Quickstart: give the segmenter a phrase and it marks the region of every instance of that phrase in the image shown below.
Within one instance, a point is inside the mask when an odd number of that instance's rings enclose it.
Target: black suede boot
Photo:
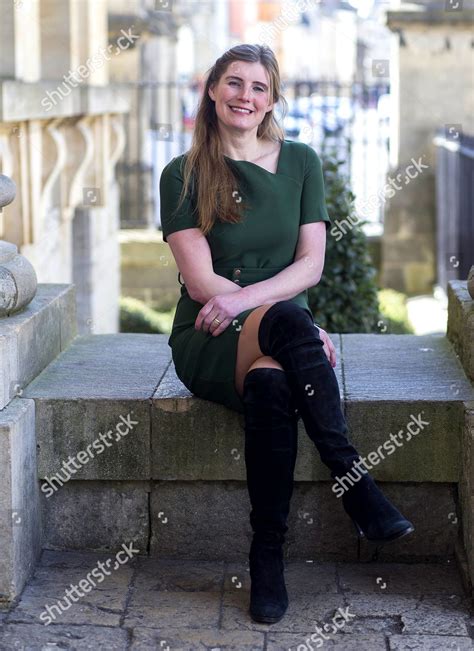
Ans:
[[[265,355],[269,355],[279,362],[284,369],[297,406],[308,434],[315,444],[323,462],[330,468],[332,478],[348,476],[343,480],[351,486],[342,494],[343,507],[353,520],[359,535],[373,541],[386,542],[396,539],[413,531],[414,527],[385,497],[365,468],[361,467],[361,460],[357,451],[347,438],[347,426],[341,409],[339,388],[334,371],[323,349],[323,343],[318,336],[319,332],[309,312],[289,300],[276,303],[265,312],[261,321],[258,335],[260,348]]]
[[[245,456],[248,488],[251,505],[250,522],[254,532],[249,555],[251,589],[249,613],[254,621],[273,624],[282,618],[288,607],[288,598],[284,578],[283,544],[287,530],[287,520],[293,488],[293,476],[297,453],[297,422],[292,395],[283,370],[272,368],[255,368],[248,372],[244,380],[243,397],[245,420]]]

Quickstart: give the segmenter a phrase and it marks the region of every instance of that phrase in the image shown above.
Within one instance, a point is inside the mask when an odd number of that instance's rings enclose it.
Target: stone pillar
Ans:
[[[0,604],[8,604],[18,596],[32,573],[41,552],[41,534],[39,488],[37,477],[35,425],[35,404],[33,400],[20,398],[22,391],[21,384],[33,364],[29,344],[36,334],[29,329],[34,328],[32,314],[23,320],[15,318],[17,313],[30,303],[36,292],[36,274],[28,261],[17,253],[16,246],[0,240],[0,478]],[[0,210],[15,197],[15,185],[6,177],[0,174]]]
[[[40,6],[41,36],[41,70],[43,79],[60,79],[70,71],[80,64],[80,53],[79,38],[73,38],[74,25],[78,26],[74,20],[77,9],[73,0],[42,0]]]
[[[391,86],[397,111],[395,117],[396,132],[391,139],[391,168],[387,182],[393,181],[387,206],[382,244],[382,261],[381,284],[411,294],[430,293],[436,281],[435,182],[435,150],[433,139],[437,130],[442,128],[455,137],[456,129],[466,133],[474,133],[474,96],[472,92],[472,29],[474,11],[457,2],[450,11],[444,0],[436,0],[402,7],[398,11],[387,11],[387,25],[397,36],[397,51],[390,70]]]
[[[77,78],[95,85],[105,85],[108,81],[108,62],[113,54],[107,52],[107,4],[105,0],[41,0],[40,7],[41,41],[41,69],[43,79],[61,79],[70,72],[77,73]]]
[[[447,337],[451,342],[469,380],[474,384],[474,299],[468,290],[470,284],[466,281],[448,281],[448,320]],[[466,555],[468,570],[471,586],[474,586],[474,402],[464,402],[464,424],[461,442],[461,454],[462,464],[459,491],[462,523],[462,540]]]
[[[39,8],[39,2],[35,0],[18,0],[14,2],[2,2],[2,11],[0,25],[0,78],[9,78],[29,82],[36,82],[40,76],[40,63]],[[27,32],[28,37],[24,38]]]

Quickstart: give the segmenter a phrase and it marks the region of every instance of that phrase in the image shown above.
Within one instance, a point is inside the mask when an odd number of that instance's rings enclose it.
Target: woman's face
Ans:
[[[215,102],[215,108],[220,125],[233,130],[257,130],[258,126],[263,120],[267,112],[272,110],[274,103],[270,103],[269,76],[264,66],[257,62],[233,61],[229,65],[217,84],[209,89],[209,95]],[[231,107],[239,107],[247,109],[246,111],[236,111]]]

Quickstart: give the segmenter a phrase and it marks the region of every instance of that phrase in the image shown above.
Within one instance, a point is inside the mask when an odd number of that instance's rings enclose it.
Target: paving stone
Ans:
[[[389,635],[403,632],[403,627],[401,617],[397,615],[398,616],[366,617],[357,616],[353,621],[348,621],[341,630],[342,634],[350,636],[354,634],[383,633],[381,634]]]
[[[41,624],[7,624],[0,632],[0,651],[38,651],[71,650],[78,651],[95,649],[106,651],[126,651],[128,634],[124,629],[90,626],[52,625],[47,627]]]
[[[336,572],[334,563],[324,562],[285,561],[285,581],[289,595],[332,593],[337,593],[338,589],[336,583]],[[226,567],[224,589],[231,590],[240,589],[241,586],[250,591],[251,584],[248,563],[228,563]]]
[[[128,628],[140,626],[152,628],[160,627],[173,628],[192,628],[203,627],[208,628],[217,627],[219,619],[220,605],[220,594],[216,592],[155,591],[135,589],[132,594],[123,625]]]
[[[283,618],[278,622],[271,624],[264,624],[253,621],[248,612],[250,600],[250,594],[246,589],[233,592],[227,591],[223,593],[223,610],[221,628],[225,630],[265,630],[293,632],[307,634],[314,631],[314,624],[320,625],[329,622],[339,607],[344,608],[344,595],[329,594],[324,596],[320,595],[311,596],[307,595],[300,595],[289,599],[289,606]]]
[[[469,600],[453,595],[453,597],[431,596],[424,598],[422,602],[418,604],[414,611],[407,611],[402,614],[402,622],[404,626],[403,633],[414,635],[419,634],[458,635],[462,636],[470,634],[467,627],[469,623]]]
[[[224,590],[227,591],[244,590],[250,592],[251,581],[248,562],[246,563],[238,563],[227,563],[224,572]],[[285,577],[287,576],[286,569],[285,571]]]
[[[338,563],[339,585],[345,592],[356,593],[368,593],[373,592],[379,594],[383,590],[391,594],[455,594],[462,595],[464,591],[459,573],[454,563],[444,564],[419,564],[385,563],[373,562],[371,563]]]
[[[338,634],[327,640],[323,640],[323,645],[317,643],[317,639],[322,640],[315,633],[312,641],[310,634],[305,637],[300,635],[268,632],[267,637],[267,651],[311,651],[317,648],[329,649],[339,651],[385,651],[386,647],[384,635],[354,635],[349,637]]]
[[[447,651],[451,650],[456,651],[468,651],[474,649],[474,643],[470,638],[464,637],[450,637],[434,635],[422,635],[418,636],[404,635],[394,635],[389,638],[389,647],[391,651]]]
[[[85,552],[59,552],[43,551],[40,563],[17,604],[9,610],[0,611],[0,651],[43,651],[47,649],[123,651],[200,651],[312,651],[320,647],[317,626],[328,639],[323,639],[324,648],[345,651],[399,651],[412,649],[416,651],[474,650],[469,634],[474,619],[469,609],[469,600],[462,592],[455,564],[352,563],[285,561],[285,576],[290,602],[285,616],[276,624],[261,624],[253,621],[248,612],[250,600],[250,579],[248,562],[202,561],[136,557],[111,575],[63,613],[59,613],[52,626],[44,626],[39,617],[47,604],[51,606],[66,596],[64,592],[71,583],[78,584],[98,563],[114,556],[109,553]],[[332,620],[339,609],[349,617],[340,630],[331,634]],[[378,576],[385,580],[386,586],[382,588]]]
[[[224,562],[215,562],[154,559],[138,558],[135,580],[135,584],[139,590],[185,591],[189,592],[196,591],[221,592],[224,572]]]
[[[384,616],[392,617],[413,611],[421,600],[421,597],[406,595],[378,594],[362,595],[360,594],[345,594],[347,604],[351,607],[351,611],[361,617],[386,617]]]
[[[94,566],[87,568],[62,569],[56,568],[37,568],[34,576],[25,588],[21,596],[22,601],[31,597],[40,597],[49,603],[65,598],[65,590],[75,585],[85,594],[81,599],[82,603],[99,606],[105,602],[110,610],[124,611],[128,587],[132,578],[133,568],[123,567],[105,578],[99,583],[92,574],[90,578],[96,585],[88,592],[81,588],[79,582],[84,581]]]
[[[133,628],[133,640],[130,651],[152,651],[169,649],[173,651],[209,651],[215,649],[219,651],[222,647],[227,651],[262,651],[264,647],[264,634],[253,631],[221,631],[210,629],[203,629],[184,631],[160,628],[159,630],[151,630],[147,628]]]
[[[293,561],[288,563],[285,573],[285,581],[289,592],[294,595],[313,595],[323,593],[327,594],[332,593],[334,594],[338,592],[336,581],[336,564],[329,562],[325,563],[317,562]]]
[[[68,607],[68,601],[65,601],[64,596],[61,600],[62,607],[59,611],[55,600],[43,597],[28,597],[21,598],[18,605],[12,610],[7,619],[8,623],[20,623],[41,624],[46,623],[46,614],[41,620],[39,616],[46,612],[46,605],[51,608],[53,622],[63,624],[75,624],[109,626],[119,626],[121,612],[109,609],[107,601],[98,599],[100,605],[91,604],[82,599]]]

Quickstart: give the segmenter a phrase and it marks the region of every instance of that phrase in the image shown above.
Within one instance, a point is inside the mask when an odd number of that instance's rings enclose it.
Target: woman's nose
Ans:
[[[250,85],[246,86],[247,85],[243,85],[241,88],[239,95],[240,98],[245,101],[249,101],[250,99]]]

